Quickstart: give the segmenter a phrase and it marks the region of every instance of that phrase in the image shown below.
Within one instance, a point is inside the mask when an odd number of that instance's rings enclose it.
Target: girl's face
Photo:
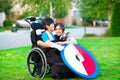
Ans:
[[[56,25],[55,31],[57,36],[61,36],[63,33],[62,28],[58,25],[57,27]]]

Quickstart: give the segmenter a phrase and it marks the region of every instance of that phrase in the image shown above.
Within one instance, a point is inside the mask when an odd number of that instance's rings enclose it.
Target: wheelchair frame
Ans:
[[[30,52],[28,55],[27,60],[27,67],[29,75],[33,78],[44,78],[45,75],[51,73],[53,73],[53,69],[51,65],[55,64],[54,63],[54,61],[61,61],[61,59],[57,56],[55,55],[54,59],[55,57],[55,60],[51,60],[50,56],[51,58],[53,55],[53,53],[51,57],[49,54],[48,52],[48,54],[45,52],[49,51],[53,52],[50,50],[54,50],[52,49],[42,50],[42,49],[38,47],[34,47]],[[54,77],[58,78],[56,76],[52,75],[51,76],[52,78],[56,78]],[[55,53],[56,52],[59,50],[55,49]]]
[[[47,62],[46,57],[43,51],[42,50],[42,49],[35,47],[37,48],[33,48],[28,55],[27,60],[27,68],[30,76],[34,78],[43,78],[45,76],[47,69]],[[36,60],[36,58],[37,58],[37,59]]]
[[[47,62],[47,60],[45,54],[42,50],[41,48],[37,47],[37,44],[36,43],[32,43],[32,49],[29,53],[27,57],[27,69],[30,76],[34,78],[43,78],[45,76],[46,72],[49,72],[47,71],[49,68]],[[35,23],[35,19],[36,21],[35,17],[30,17],[32,18],[27,18],[25,19],[27,23],[28,22],[30,24],[32,29],[35,27],[37,29],[39,27],[38,24]],[[31,24],[33,23],[30,23],[32,20],[34,25]],[[37,36],[36,34],[36,36],[34,35],[36,38]],[[32,42],[32,38],[33,38],[32,36],[31,40]],[[37,39],[34,40],[37,41]],[[43,29],[42,27],[41,29]],[[40,26],[41,28],[41,25]]]

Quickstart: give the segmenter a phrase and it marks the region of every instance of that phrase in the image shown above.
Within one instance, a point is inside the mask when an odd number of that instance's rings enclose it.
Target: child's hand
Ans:
[[[55,48],[59,50],[60,51],[62,51],[64,48],[65,47],[60,45],[54,44],[50,46],[53,48]]]
[[[64,42],[57,42],[58,45],[62,45],[66,43]]]

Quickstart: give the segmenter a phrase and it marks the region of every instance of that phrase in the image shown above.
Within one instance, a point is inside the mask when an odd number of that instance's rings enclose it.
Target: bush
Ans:
[[[28,11],[24,12],[21,16],[20,14],[19,19],[22,19],[27,17],[30,16],[30,12]]]
[[[91,26],[92,24],[92,19],[87,18],[83,18],[82,25],[85,26]]]
[[[114,6],[112,16],[111,23],[110,32],[111,36],[117,36],[115,37],[120,36],[120,18],[119,20],[120,12],[120,3],[116,3],[115,1]]]
[[[3,25],[5,27],[11,27],[13,22],[13,21],[9,19],[5,19],[7,20],[4,20]]]
[[[110,30],[108,28],[105,33],[100,36],[105,37],[111,37],[110,34]]]
[[[84,26],[91,26],[91,23],[87,22],[88,21],[83,21],[82,24]]]
[[[73,19],[72,24],[73,25],[77,25],[77,23],[75,19]]]

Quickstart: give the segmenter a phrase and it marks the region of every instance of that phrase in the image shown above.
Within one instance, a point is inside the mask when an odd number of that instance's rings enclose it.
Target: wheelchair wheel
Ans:
[[[31,77],[36,78],[43,78],[45,76],[47,69],[47,62],[46,57],[43,51],[39,48],[33,48],[28,55],[27,60],[27,68],[29,73]]]

